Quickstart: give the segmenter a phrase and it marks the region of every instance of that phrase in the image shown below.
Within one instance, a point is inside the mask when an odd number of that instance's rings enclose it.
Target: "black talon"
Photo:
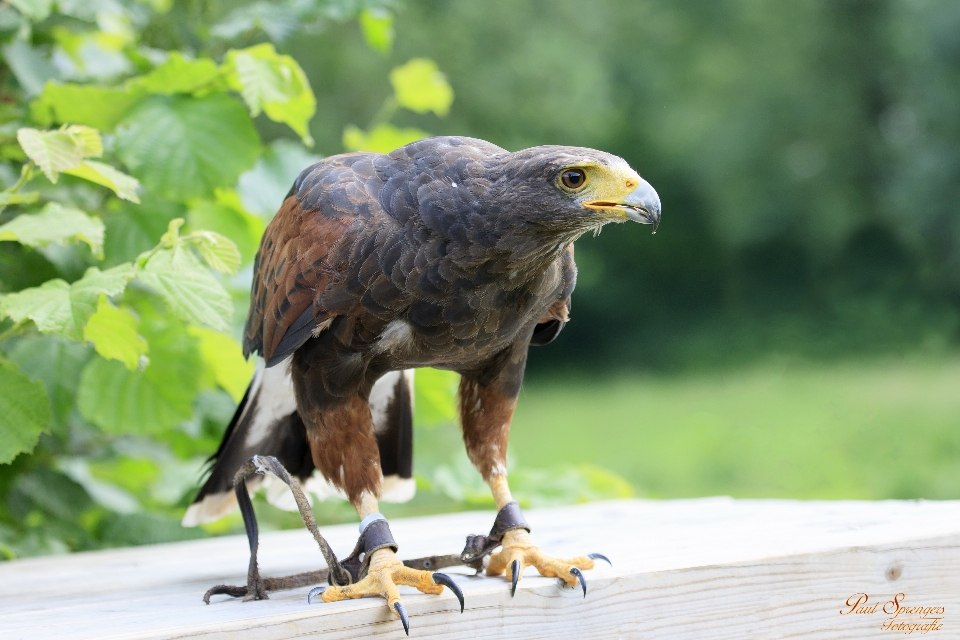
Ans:
[[[612,568],[612,562],[605,555],[598,553],[592,553],[587,556],[593,560],[600,559],[608,563]]]
[[[435,584],[440,584],[445,586],[455,594],[459,601],[462,614],[464,610],[464,597],[462,592],[458,585],[446,574],[435,572],[432,576]]]
[[[397,601],[394,605],[394,608],[400,617],[402,623],[405,631],[406,635],[409,636],[409,622],[407,614],[404,607],[401,602]]]
[[[519,579],[520,568],[520,564],[519,560],[514,560],[511,565],[512,571],[512,576],[511,597],[514,597],[517,588],[517,584]]]
[[[571,575],[577,576],[583,591],[583,595],[585,599],[587,588],[585,578],[579,568],[573,566],[570,570]]]
[[[307,597],[308,605],[311,604],[312,597],[319,594],[323,593],[327,588],[323,586],[319,586],[314,588],[309,592]]]

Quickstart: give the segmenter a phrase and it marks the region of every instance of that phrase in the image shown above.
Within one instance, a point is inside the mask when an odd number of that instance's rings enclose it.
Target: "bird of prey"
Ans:
[[[499,513],[490,536],[478,536],[471,558],[486,556],[487,575],[506,575],[515,588],[524,566],[586,588],[581,570],[593,568],[593,557],[558,559],[541,552],[510,493],[506,467],[507,440],[530,346],[552,342],[567,321],[576,279],[573,244],[579,236],[614,221],[658,225],[662,208],[656,192],[621,158],[594,149],[545,145],[512,153],[482,140],[463,137],[436,137],[415,142],[387,154],[360,152],[331,156],[302,171],[262,238],[255,262],[250,307],[243,341],[244,355],[259,354],[263,360],[215,455],[211,473],[183,520],[186,526],[211,521],[236,507],[233,478],[251,456],[271,456],[321,498],[337,493],[347,496],[361,519],[362,566],[348,580],[321,589],[324,602],[378,594],[408,626],[396,584],[410,585],[426,593],[440,593],[449,579],[403,565],[377,501],[412,498],[412,369],[431,366],[460,373],[459,410],[467,454],[491,490]],[[246,488],[263,480],[251,473]]]

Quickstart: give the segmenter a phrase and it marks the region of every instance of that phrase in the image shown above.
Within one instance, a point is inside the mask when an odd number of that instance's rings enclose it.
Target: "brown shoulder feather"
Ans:
[[[330,218],[302,208],[294,195],[287,198],[266,230],[255,261],[250,310],[247,318],[244,340],[244,353],[248,356],[253,352],[259,352],[270,365],[294,349],[281,348],[281,343],[288,334],[304,333],[304,341],[316,325],[324,320],[323,311],[314,308],[316,300],[325,287],[330,275],[326,261],[327,255],[349,226],[350,221],[340,218]]]

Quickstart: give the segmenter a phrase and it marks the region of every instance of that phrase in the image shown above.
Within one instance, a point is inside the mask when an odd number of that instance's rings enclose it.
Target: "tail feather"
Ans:
[[[388,502],[406,502],[415,495],[416,483],[412,473],[414,393],[414,371],[410,369],[403,371],[395,371],[384,375],[371,390],[370,403],[379,450],[383,479],[381,500]]]
[[[216,520],[233,511],[237,505],[232,483],[237,470],[254,455],[275,456],[291,474],[303,483],[304,490],[321,500],[346,497],[314,468],[303,422],[297,411],[292,382],[287,363],[267,368],[259,366],[243,399],[239,405],[217,451],[211,458],[210,474],[181,521],[184,526],[194,526]],[[372,388],[370,401],[384,475],[382,500],[390,502],[405,502],[415,494],[415,481],[412,477],[413,370],[387,373]],[[248,478],[247,486],[252,495],[262,486],[270,503],[283,509],[296,510],[296,505],[286,485],[269,476]]]

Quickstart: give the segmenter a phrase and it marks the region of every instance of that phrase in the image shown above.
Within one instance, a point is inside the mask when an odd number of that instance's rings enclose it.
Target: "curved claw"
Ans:
[[[462,592],[458,585],[448,576],[442,573],[434,572],[432,576],[434,583],[443,585],[449,589],[455,594],[459,601],[462,614],[464,610],[464,597]]]
[[[587,587],[585,578],[579,568],[573,566],[570,570],[571,575],[576,576],[579,581],[583,591],[584,599],[586,595]]]
[[[587,555],[588,557],[595,560],[598,559],[602,560],[608,563],[612,568],[612,562],[605,555],[598,553],[592,553]]]
[[[398,601],[394,603],[394,608],[400,618],[404,628],[406,635],[409,636],[409,622],[407,614],[403,605],[401,602]]]
[[[312,589],[308,594],[307,599],[308,605],[310,604],[313,597],[319,594],[322,594],[327,588],[323,586],[319,586]]]
[[[514,597],[516,591],[519,578],[520,568],[520,564],[519,560],[513,560],[511,567],[512,576],[511,593],[511,597]]]
[[[510,573],[514,574],[510,581],[510,596],[511,598],[517,595],[517,581],[520,580],[520,560],[515,560],[510,563]]]

